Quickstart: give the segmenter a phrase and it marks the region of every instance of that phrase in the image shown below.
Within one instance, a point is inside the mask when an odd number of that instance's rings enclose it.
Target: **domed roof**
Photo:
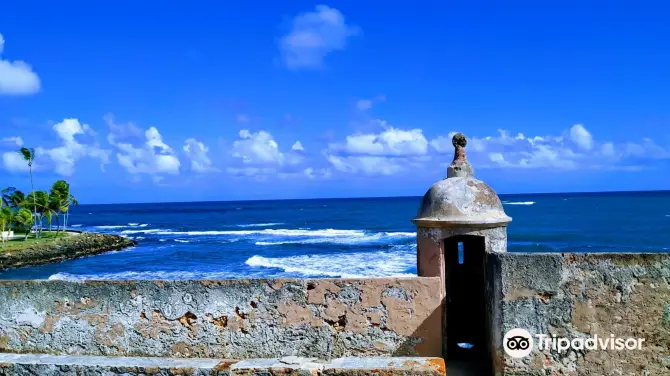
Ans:
[[[460,133],[455,135],[452,141],[455,147],[455,153],[454,160],[448,169],[447,178],[439,181],[432,185],[428,192],[424,195],[418,215],[412,222],[421,227],[452,227],[456,226],[487,227],[494,227],[503,226],[510,222],[511,218],[506,215],[500,199],[492,188],[482,181],[473,177],[473,169],[466,160],[464,148],[467,142],[464,136]]]

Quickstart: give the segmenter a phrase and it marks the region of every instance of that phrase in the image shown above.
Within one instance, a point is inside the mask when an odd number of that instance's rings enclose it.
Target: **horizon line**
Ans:
[[[222,203],[245,202],[259,202],[282,201],[341,200],[379,199],[421,198],[423,196],[406,195],[408,196],[369,196],[347,197],[323,197],[301,198],[287,198],[265,199],[251,199],[229,200],[214,200],[192,201],[171,201],[149,202],[130,202],[108,203],[98,203],[82,204],[78,206],[95,205],[130,205],[153,204],[177,204],[200,203]],[[499,196],[542,196],[565,195],[610,194],[608,195],[619,194],[646,193],[670,193],[670,190],[633,190],[625,191],[614,190],[612,191],[583,191],[561,192],[538,192],[516,193],[495,193]]]

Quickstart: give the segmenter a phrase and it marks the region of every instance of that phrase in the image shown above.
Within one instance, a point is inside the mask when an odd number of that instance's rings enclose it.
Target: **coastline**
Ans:
[[[116,235],[84,232],[79,233],[68,237],[42,243],[34,244],[29,245],[22,249],[13,251],[3,251],[0,247],[0,271],[15,268],[53,263],[85,257],[122,249],[137,245],[137,241]]]

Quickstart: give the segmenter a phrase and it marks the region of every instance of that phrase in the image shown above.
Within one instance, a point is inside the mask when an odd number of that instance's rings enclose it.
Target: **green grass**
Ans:
[[[24,238],[25,234],[16,233],[14,234],[22,237],[14,239],[5,242],[4,248],[0,244],[0,252],[4,251],[9,252],[19,251],[30,246],[37,244],[44,244],[53,243],[57,239],[66,238],[70,236],[69,234],[60,232],[56,237],[56,231],[49,232],[47,231],[43,231],[39,239],[37,239],[35,234],[31,233],[25,241]]]

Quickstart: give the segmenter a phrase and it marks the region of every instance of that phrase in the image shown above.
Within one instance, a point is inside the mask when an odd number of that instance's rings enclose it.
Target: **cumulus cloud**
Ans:
[[[239,138],[233,142],[232,151],[233,157],[239,159],[245,164],[272,166],[294,165],[302,162],[304,149],[300,141],[296,141],[292,146],[291,150],[287,152],[281,152],[278,144],[270,133],[263,130],[253,133],[248,130],[244,129],[239,131]]]
[[[184,142],[183,150],[191,162],[191,170],[198,173],[213,172],[220,171],[213,167],[210,159],[207,154],[209,150],[204,144],[205,143],[199,141],[194,138],[189,138]]]
[[[304,151],[304,147],[302,145],[300,141],[296,141],[292,146],[292,150],[297,151]]]
[[[346,23],[344,15],[338,10],[324,5],[318,5],[314,11],[301,14],[293,19],[290,31],[280,39],[279,46],[284,64],[291,69],[322,67],[324,58],[333,51],[342,50],[346,47],[348,38],[359,33],[359,28]]]
[[[108,115],[104,118],[110,129],[107,139],[110,144],[115,147],[118,163],[132,175],[149,174],[155,182],[159,182],[165,174],[179,175],[181,163],[173,149],[164,142],[162,136],[157,128],[153,126],[143,131],[132,123],[122,124],[117,124],[112,115]]]
[[[670,151],[648,138],[644,138],[638,142],[615,143],[610,141],[597,141],[584,125],[576,124],[560,134],[528,136],[522,133],[512,134],[508,130],[498,129],[498,136],[468,137],[468,155],[475,167],[490,168],[548,168],[568,170],[579,168],[635,171],[640,169],[640,165],[631,165],[633,159],[642,164],[644,159],[670,159]],[[431,148],[440,153],[452,153],[451,137],[456,132],[451,132],[449,137],[439,136],[430,141]]]
[[[315,169],[311,167],[308,167],[301,170],[294,172],[278,172],[277,176],[283,179],[300,178],[306,178],[312,180],[321,180],[330,178],[332,175],[330,169],[325,168]]]
[[[421,129],[402,129],[389,126],[385,121],[377,121],[385,129],[378,133],[358,133],[347,136],[344,142],[338,143],[331,143],[324,152],[325,159],[338,171],[349,173],[356,173],[360,172],[367,175],[393,175],[409,167],[415,166],[425,159],[429,144]]]
[[[3,165],[5,169],[10,172],[29,172],[29,167],[27,163],[23,158],[16,150],[12,152],[6,152],[2,154]],[[33,170],[39,170],[41,166],[37,163],[33,163]]]
[[[67,118],[51,127],[58,137],[60,145],[54,148],[40,147],[35,147],[35,160],[32,170],[37,171],[49,168],[59,175],[70,176],[75,172],[75,166],[77,161],[83,158],[90,158],[99,160],[101,169],[109,162],[110,150],[102,149],[96,142],[84,142],[76,137],[93,136],[95,132],[86,124],[82,124],[77,118]],[[3,153],[3,164],[6,170],[16,172],[25,172],[29,170],[27,164],[17,150]],[[12,142],[18,147],[23,146],[23,141],[19,136],[2,139],[6,142]]]
[[[347,136],[345,143],[332,143],[329,147],[331,151],[342,152],[359,155],[396,156],[425,155],[428,149],[428,142],[421,129],[414,129],[406,130],[390,127],[379,133],[360,133]]]
[[[580,124],[575,124],[570,130],[570,137],[573,142],[578,145],[580,149],[587,150],[591,150],[593,146],[593,138],[589,131],[587,131],[585,127]]]
[[[5,41],[2,34],[0,34],[0,95],[27,95],[37,93],[40,89],[40,79],[28,64],[23,61],[12,61],[3,58]]]
[[[250,176],[263,175],[263,179],[268,175],[274,175],[292,173],[296,172],[306,160],[305,149],[300,141],[296,141],[287,152],[281,151],[278,143],[269,132],[263,130],[253,133],[248,130],[244,129],[238,133],[239,138],[232,143],[231,154],[241,165],[228,167],[227,171],[231,174],[237,176]]]
[[[2,142],[8,144],[12,144],[21,147],[23,144],[23,140],[22,138],[18,136],[13,136],[15,137],[6,137],[1,140]]]
[[[61,141],[61,146],[50,149],[40,147],[36,148],[36,156],[46,155],[54,164],[55,172],[61,175],[68,176],[72,175],[75,170],[75,164],[77,160],[86,157],[97,159],[100,161],[100,166],[104,171],[104,165],[109,163],[110,150],[100,148],[97,143],[89,144],[81,143],[77,141],[76,136],[88,134],[94,137],[95,133],[87,124],[82,124],[78,119],[70,118],[52,126]]]

